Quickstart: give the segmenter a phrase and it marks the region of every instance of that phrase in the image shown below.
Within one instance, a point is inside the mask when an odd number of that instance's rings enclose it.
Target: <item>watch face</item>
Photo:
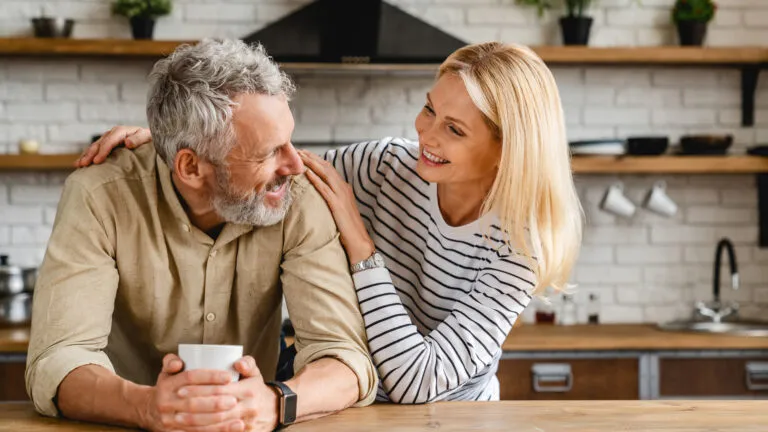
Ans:
[[[295,422],[297,413],[297,396],[298,395],[294,394],[284,396],[284,407],[282,423],[286,425],[289,425]]]
[[[382,256],[377,253],[377,254],[374,255],[374,264],[378,267],[384,267],[385,265],[384,261],[382,257]]]

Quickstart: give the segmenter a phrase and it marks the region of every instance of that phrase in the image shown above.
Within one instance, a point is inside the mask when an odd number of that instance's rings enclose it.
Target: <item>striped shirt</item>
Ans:
[[[355,287],[366,327],[370,352],[381,379],[377,400],[408,404],[450,400],[499,400],[499,385],[495,375],[502,351],[501,346],[518,316],[530,301],[536,277],[521,256],[512,254],[504,241],[497,217],[489,213],[471,224],[458,227],[449,226],[443,219],[437,203],[436,185],[420,178],[415,170],[419,154],[418,143],[398,138],[387,138],[329,151],[325,156],[353,188],[361,215],[378,251],[385,259],[387,268],[367,270],[354,275]]]

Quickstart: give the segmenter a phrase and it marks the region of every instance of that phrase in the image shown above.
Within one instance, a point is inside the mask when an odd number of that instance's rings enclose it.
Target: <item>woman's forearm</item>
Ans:
[[[355,285],[366,328],[371,354],[380,376],[383,387],[392,401],[398,403],[425,403],[443,399],[463,386],[494,363],[515,320],[529,298],[523,289],[499,283],[497,288],[484,285],[485,281],[495,282],[483,272],[469,294],[457,300],[448,316],[426,335],[422,335],[414,324],[392,282],[387,269],[377,268],[354,274]]]

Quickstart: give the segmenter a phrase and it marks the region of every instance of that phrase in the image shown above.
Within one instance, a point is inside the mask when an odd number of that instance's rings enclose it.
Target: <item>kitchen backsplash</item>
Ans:
[[[723,277],[723,297],[741,302],[743,315],[755,317],[768,313],[768,250],[757,249],[757,193],[753,176],[577,176],[577,183],[588,220],[582,254],[572,281],[578,285],[576,301],[583,306],[589,293],[600,293],[603,322],[654,322],[687,316],[695,300],[710,300],[715,246],[719,237],[728,236],[736,243],[742,281],[742,289],[731,292],[726,270]],[[726,132],[735,135],[734,153],[768,140],[768,85],[763,78],[759,84],[755,128],[740,128],[740,83],[738,71],[729,69],[558,67],[553,69],[563,97],[570,139],[620,137],[643,134],[666,134],[674,140],[685,133]],[[153,63],[145,60],[41,59],[0,58],[0,152],[15,152],[19,138],[39,139],[45,152],[79,152],[92,136],[117,123],[145,124],[144,105],[147,73]],[[405,74],[364,76],[321,74],[297,76],[299,91],[292,105],[297,119],[295,142],[347,142],[393,135],[414,137],[412,121],[421,106],[432,77]],[[554,13],[539,22],[534,11],[516,6],[512,0],[401,0],[390,2],[470,42],[495,39],[531,44],[558,44]],[[0,173],[0,253],[9,253],[17,264],[38,265],[45,249],[65,173]],[[271,0],[176,1],[174,14],[159,21],[155,37],[166,39],[194,39],[206,36],[243,36],[307,2]],[[675,43],[668,13],[670,0],[600,0],[593,14],[596,19],[592,45],[650,45]],[[109,1],[42,1],[0,0],[0,37],[29,35],[28,18],[39,15],[42,6],[48,14],[76,18],[75,37],[130,37],[126,22],[109,16]],[[709,36],[709,45],[768,45],[768,0],[723,0]],[[640,209],[632,220],[619,219],[596,209],[606,187],[619,180],[637,205],[656,180],[664,180],[679,209],[677,216],[665,218]]]

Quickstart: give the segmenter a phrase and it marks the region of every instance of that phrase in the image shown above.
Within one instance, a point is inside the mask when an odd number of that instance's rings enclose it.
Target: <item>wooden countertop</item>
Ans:
[[[514,329],[503,346],[504,351],[614,351],[641,350],[693,350],[724,349],[735,350],[768,349],[768,338],[674,332],[661,331],[652,325],[579,325],[570,327],[551,325],[524,325]],[[26,352],[29,338],[29,328],[0,329],[0,352],[10,352],[21,353]]]
[[[26,353],[29,341],[29,337],[30,329],[27,327],[16,327],[4,328],[0,327],[0,353]]]
[[[512,402],[452,402],[410,406],[380,405],[357,409],[353,408],[328,417],[292,426],[285,430],[292,432],[334,431],[338,432],[367,430],[371,432],[386,431],[466,431],[470,430],[531,432],[536,431],[569,431],[614,432],[618,430],[657,431],[684,430],[688,431],[735,432],[765,431],[768,420],[764,401],[625,401],[516,401]],[[19,432],[35,432],[116,431],[125,429],[39,417],[33,410],[31,403],[0,404],[0,430]]]
[[[689,333],[661,331],[653,325],[591,325],[564,326],[550,325],[524,325],[513,329],[503,346],[503,351],[615,351],[638,350],[695,350],[718,349],[746,350],[751,349],[768,349],[768,338],[727,335]]]

